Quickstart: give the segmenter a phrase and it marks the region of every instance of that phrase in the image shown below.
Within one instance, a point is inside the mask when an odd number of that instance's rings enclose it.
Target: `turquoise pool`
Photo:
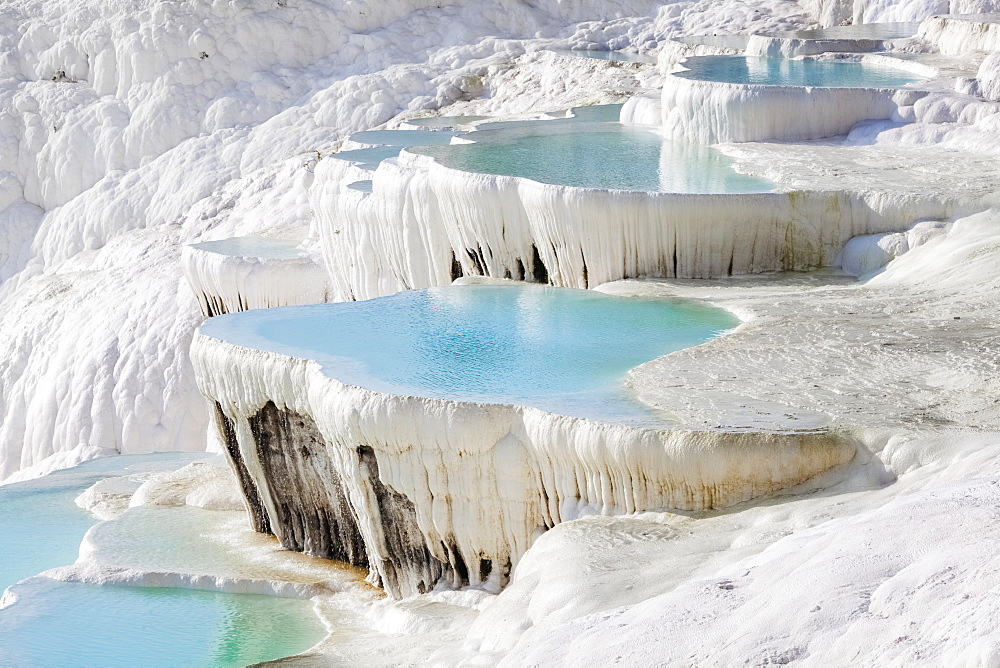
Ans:
[[[36,577],[12,588],[20,600],[0,612],[0,665],[61,667],[65,666],[241,666],[304,652],[326,634],[308,602],[257,595],[242,595],[169,588],[121,587],[59,582]]]
[[[373,170],[384,160],[397,157],[403,148],[415,146],[448,144],[457,132],[442,130],[374,130],[354,133],[349,139],[359,143],[372,145],[372,147],[347,150],[331,154],[325,157],[353,162],[366,169]]]
[[[700,56],[687,59],[680,64],[687,69],[672,75],[691,79],[727,83],[801,87],[857,88],[895,88],[924,79],[898,69],[849,61],[831,61],[827,60],[732,56]]]
[[[97,459],[66,470],[58,471],[34,480],[0,486],[0,591],[17,582],[51,568],[71,564],[76,560],[81,542],[87,530],[97,522],[93,515],[77,506],[73,500],[92,485],[103,479],[138,471],[176,469],[195,459],[198,455],[168,453],[156,455],[143,455]]]
[[[724,310],[692,302],[614,297],[590,291],[516,284],[512,285],[470,285],[408,291],[369,301],[257,310],[211,318],[202,325],[201,334],[242,345],[320,361],[325,374],[343,382],[382,392],[446,399],[527,405],[562,414],[631,422],[653,420],[651,412],[630,399],[624,384],[625,374],[631,368],[656,357],[703,342],[736,325],[738,320]]]
[[[358,143],[385,146],[401,147],[448,144],[458,132],[442,130],[370,130],[355,133],[350,136],[350,140]]]
[[[747,193],[772,191],[776,185],[771,181],[738,173],[733,168],[733,161],[718,150],[710,147],[667,140],[653,132],[615,122],[604,121],[603,107],[592,113],[587,108],[575,110],[577,116],[570,119],[521,123],[505,128],[498,124],[465,136],[476,143],[444,146],[411,148],[412,152],[430,156],[446,167],[468,172],[522,177],[543,183],[579,187],[655,192],[694,193]]]
[[[0,487],[0,589],[11,589],[4,602],[17,601],[0,608],[0,665],[34,666],[241,665],[302,653],[326,635],[309,601],[176,589],[154,589],[67,583],[32,576],[49,569],[75,562],[83,536],[98,520],[74,504],[74,498],[101,479],[144,471],[174,470],[204,455],[161,454],[98,459],[33,480]]]

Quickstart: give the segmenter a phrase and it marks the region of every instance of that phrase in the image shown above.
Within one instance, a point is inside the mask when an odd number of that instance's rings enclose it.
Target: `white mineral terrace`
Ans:
[[[843,53],[880,51],[892,46],[892,41],[908,38],[917,34],[919,23],[883,23],[874,24],[850,25],[814,30],[761,33],[750,36],[745,50],[748,55],[792,58],[831,52]]]
[[[6,0],[0,7],[0,536],[10,588],[0,593],[0,665],[134,665],[146,663],[147,629],[177,628],[218,653],[190,655],[167,642],[161,663],[249,663],[314,647],[284,661],[306,665],[1000,665],[1000,332],[1000,0],[492,0],[259,0],[120,3],[116,0]],[[545,401],[484,396],[466,367],[419,367],[438,393],[336,373],[327,356],[221,332],[228,318],[275,319],[297,309],[362,308],[367,299],[509,280],[578,288],[587,299],[682,300],[738,318],[684,345],[643,355],[617,371],[615,395],[587,395],[569,373],[570,399],[542,387]],[[784,77],[817,64],[902,78],[821,80],[764,80],[768,61]],[[301,640],[255,658],[225,652],[296,632]],[[746,79],[700,76],[699,67],[723,57],[745,69]],[[594,346],[615,353],[647,350],[608,327]],[[474,153],[494,141],[503,146],[503,168],[484,165]],[[514,366],[543,372],[561,357],[542,352]],[[442,342],[475,330],[475,317],[443,329]],[[530,320],[502,321],[503,332],[533,333]],[[603,365],[578,361],[575,347],[567,366],[589,374]],[[81,635],[102,648],[96,657],[78,653]],[[395,370],[383,339],[365,341]],[[546,175],[560,158],[584,169]],[[604,137],[571,139],[575,122]],[[251,592],[262,596],[244,607],[224,602]],[[150,601],[174,600],[172,614]],[[489,336],[473,346],[495,352]]]
[[[464,172],[444,167],[428,157],[404,152],[398,160],[384,162],[374,173],[371,193],[344,190],[341,163],[326,160],[317,167],[313,206],[318,213],[323,251],[335,299],[366,299],[417,286],[446,285],[459,275],[545,278],[556,286],[587,287],[622,278],[642,276],[716,277],[725,275],[832,266],[850,237],[905,230],[916,219],[960,216],[981,208],[990,191],[987,180],[970,179],[959,188],[950,188],[946,172],[919,166],[929,153],[920,149],[850,148],[746,144],[724,149],[737,156],[767,149],[766,160],[739,161],[740,168],[788,184],[789,192],[737,194],[688,194],[612,191],[543,184],[521,178]],[[893,172],[874,173],[885,166],[884,159],[914,165],[922,175],[915,180],[896,179]],[[980,161],[955,154],[954,161],[969,160],[968,168],[988,179],[996,175],[995,161],[984,155]],[[856,163],[860,171],[855,179],[846,168]],[[937,180],[933,193],[925,188]]]
[[[900,109],[911,106],[926,93],[919,81],[907,84],[864,84],[865,69],[872,73],[897,69],[902,76],[907,68],[906,61],[883,60],[868,66],[866,56],[844,56],[833,61],[820,57],[802,59],[801,65],[828,66],[834,70],[839,65],[858,68],[858,72],[844,78],[831,71],[832,83],[826,83],[819,77],[809,86],[769,83],[767,75],[760,79],[754,77],[754,66],[759,63],[765,70],[780,70],[778,59],[748,58],[747,78],[718,79],[714,74],[701,75],[698,70],[711,63],[744,62],[737,57],[711,56],[691,58],[679,65],[680,70],[669,74],[665,79],[660,101],[660,121],[667,136],[674,139],[707,144],[764,140],[792,140],[813,139],[844,134],[863,120],[899,118]]]
[[[326,301],[327,293],[325,270],[300,248],[301,241],[248,237],[240,237],[196,244],[185,247],[181,260],[187,280],[196,293],[203,313],[210,316],[250,309],[322,302]]]
[[[936,16],[928,18],[921,25],[917,36],[937,46],[941,54],[952,55],[963,54],[973,51],[981,51],[990,52],[1000,50],[1000,13],[984,13],[982,14],[960,14]]]
[[[322,556],[332,556],[372,569],[370,579],[398,597],[426,591],[441,583],[454,587],[469,583],[498,591],[539,532],[584,513],[620,514],[667,508],[698,510],[728,506],[799,483],[854,458],[857,442],[849,436],[791,425],[752,434],[709,428],[644,428],[581,418],[568,418],[530,407],[433,399],[374,391],[340,382],[330,364],[272,351],[286,349],[252,329],[253,314],[241,314],[224,322],[209,321],[193,343],[192,354],[201,391],[218,406],[220,426],[235,467],[248,473],[242,481],[249,506],[286,546]],[[345,546],[327,547],[328,540],[345,541]],[[290,496],[288,475],[298,479]],[[400,536],[396,525],[408,527],[409,535]],[[330,525],[346,526],[330,536]]]

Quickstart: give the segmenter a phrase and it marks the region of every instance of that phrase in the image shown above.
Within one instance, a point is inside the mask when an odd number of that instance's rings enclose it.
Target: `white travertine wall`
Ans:
[[[922,22],[917,36],[936,45],[941,53],[947,55],[957,55],[973,51],[1000,51],[1000,14],[986,14],[980,18],[973,16],[935,16],[928,18]]]
[[[768,140],[792,140],[815,139],[845,134],[862,120],[891,119],[900,107],[910,106],[926,93],[921,91],[900,89],[792,87],[723,83],[697,80],[676,76],[667,76],[664,83],[661,106],[663,132],[671,139],[706,144]]]
[[[979,95],[991,101],[1000,101],[1000,52],[995,52],[987,56],[981,63],[977,73],[977,86]]]
[[[747,194],[682,194],[597,190],[544,184],[514,177],[469,173],[443,167],[430,158],[405,152],[398,159],[386,161],[375,171],[371,195],[343,188],[336,161],[324,161],[317,170],[312,197],[325,262],[330,273],[331,300],[367,299],[411,288],[446,285],[464,274],[540,281],[567,287],[587,287],[622,278],[643,276],[701,278],[782,270],[800,270],[833,265],[845,242],[858,235],[904,230],[917,218],[945,219],[975,210],[981,203],[934,195],[797,191]]]
[[[253,481],[247,502],[265,508],[273,531],[284,544],[302,545],[301,537],[285,533],[311,526],[316,534],[335,518],[355,521],[365,546],[372,579],[397,597],[424,591],[443,581],[447,586],[482,585],[494,590],[505,584],[511,570],[538,535],[558,523],[585,514],[621,514],[661,508],[700,509],[724,507],[791,486],[855,457],[855,441],[829,432],[747,433],[639,428],[554,415],[536,409],[388,395],[343,384],[325,375],[317,362],[244,347],[198,333],[191,351],[200,390],[220,407],[220,429]],[[280,411],[320,432],[323,446],[300,459],[286,441],[297,437],[286,433],[276,453],[257,420],[267,410]],[[275,457],[285,467],[298,471],[298,480],[329,478],[322,489],[343,489],[350,508],[333,508],[304,494],[282,497],[286,507],[279,507],[274,477]],[[416,522],[405,553],[393,553],[393,522]],[[283,524],[282,517],[294,518],[294,526]],[[300,519],[316,514],[321,522]]]
[[[185,275],[197,298],[203,313],[206,317],[250,309],[326,302],[327,280],[325,269],[306,256],[292,259],[231,255],[207,250],[196,244],[183,248],[181,262]]]
[[[790,58],[814,55],[830,52],[846,53],[865,52],[875,51],[884,41],[877,39],[810,39],[783,37],[777,34],[760,34],[749,37],[746,54],[750,56],[758,56]]]

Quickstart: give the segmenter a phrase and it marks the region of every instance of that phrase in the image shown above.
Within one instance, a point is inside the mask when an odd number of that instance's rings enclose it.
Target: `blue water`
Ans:
[[[484,116],[437,116],[411,119],[407,121],[410,125],[432,129],[453,129],[469,127],[480,121],[486,120],[490,117]]]
[[[413,152],[431,156],[445,166],[462,171],[522,177],[543,183],[592,188],[655,192],[696,193],[746,193],[771,191],[775,187],[772,181],[736,173],[732,167],[732,160],[714,148],[666,140],[655,133],[614,122],[592,121],[593,116],[582,110],[573,110],[579,114],[575,119],[536,122],[512,127],[509,132],[492,124],[489,130],[470,133],[468,137],[477,143],[415,148]]]
[[[256,595],[239,595],[180,589],[106,586],[59,582],[37,577],[13,589],[21,600],[0,612],[0,665],[60,667],[85,666],[237,666],[284,657],[304,651],[325,635],[317,617],[309,611],[309,602]]]
[[[580,187],[652,192],[695,193],[751,193],[772,191],[776,185],[767,179],[739,174],[732,169],[733,161],[715,148],[666,140],[653,132],[619,123],[621,105],[597,105],[573,108],[569,118],[537,121],[514,121],[480,124],[476,131],[461,134],[436,131],[367,131],[354,134],[351,138],[360,142],[383,144],[378,147],[345,151],[328,156],[336,159],[352,161],[372,171],[385,159],[397,157],[403,149],[432,157],[445,166],[462,171],[522,177],[543,183]],[[451,136],[461,136],[475,143],[449,144]]]
[[[75,505],[74,498],[101,479],[147,470],[173,470],[199,457],[188,453],[114,457],[95,460],[30,481],[0,487],[0,590],[11,587],[19,602],[0,610],[0,665],[34,666],[239,665],[283,657],[306,650],[324,636],[322,627],[306,601],[177,589],[147,589],[65,583],[31,577],[50,568],[74,563],[84,534],[97,522],[93,516]]]
[[[734,56],[702,56],[689,58],[681,64],[688,70],[675,73],[676,76],[692,79],[730,83],[802,87],[861,88],[893,88],[924,79],[897,69],[846,61],[823,61],[812,59],[794,59]]]
[[[326,374],[347,383],[385,392],[448,399],[529,405],[563,414],[631,422],[652,422],[654,415],[630,399],[623,383],[628,369],[664,354],[700,343],[737,324],[736,319],[723,310],[690,302],[615,297],[589,291],[522,285],[501,286],[460,286],[410,291],[368,301],[258,310],[210,318],[201,328],[203,334],[249,347],[319,360]]]
[[[36,480],[0,486],[0,591],[21,580],[51,568],[72,564],[76,560],[83,535],[97,521],[90,513],[76,506],[74,499],[93,484],[107,477],[122,475],[127,466],[143,470],[170,470],[182,466],[196,456],[181,454],[105,458],[86,462],[74,468],[55,472]]]
[[[373,193],[373,180],[361,180],[347,184],[348,189],[366,193]]]
[[[351,161],[368,170],[374,170],[384,160],[398,156],[402,148],[414,146],[448,144],[456,132],[436,130],[374,130],[354,133],[350,139],[359,143],[372,144],[371,148],[353,149],[331,154],[327,157],[335,159]]]
[[[402,147],[394,146],[377,146],[379,147],[349,150],[331,154],[327,157],[339,160],[344,160],[358,164],[362,168],[370,170],[375,170],[382,161],[391,158],[397,157],[402,149]]]

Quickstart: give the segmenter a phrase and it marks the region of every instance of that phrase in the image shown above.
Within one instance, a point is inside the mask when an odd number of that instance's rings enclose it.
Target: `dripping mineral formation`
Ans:
[[[208,320],[194,340],[192,355],[202,392],[215,402],[218,424],[257,530],[274,533],[286,547],[371,568],[371,580],[397,597],[423,593],[441,584],[456,587],[475,584],[497,592],[537,535],[559,523],[592,512],[619,514],[670,508],[694,511],[727,507],[801,482],[853,459],[857,447],[852,439],[823,429],[746,433],[723,430],[694,430],[678,424],[638,425],[559,415],[531,406],[442,399],[358,386],[384,384],[352,370],[369,359],[345,360],[348,332],[324,322],[325,354],[289,354],[276,331],[305,327],[331,309],[363,321],[375,318],[380,305],[414,330],[415,345],[441,345],[419,329],[399,297],[370,302],[240,313]],[[492,296],[498,291],[557,309],[559,292],[541,288],[461,286],[436,292],[446,302],[450,293]],[[574,342],[562,340],[537,352],[536,364],[566,351]],[[634,346],[623,327],[606,345]],[[580,366],[609,364],[582,351],[575,361]],[[489,332],[481,338],[492,341],[502,356],[513,352]],[[497,321],[496,327],[517,326],[517,317]],[[628,300],[598,296],[588,300],[602,303]],[[587,312],[588,323],[607,325]],[[449,311],[442,309],[433,315],[446,319]],[[544,322],[546,308],[536,311]]]

